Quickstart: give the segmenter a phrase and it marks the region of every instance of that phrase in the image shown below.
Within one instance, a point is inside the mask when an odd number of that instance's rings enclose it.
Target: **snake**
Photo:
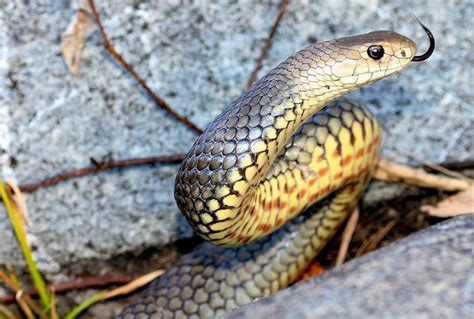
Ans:
[[[376,117],[366,108],[347,99],[343,95],[401,71],[413,61],[424,61],[433,53],[435,43],[431,32],[420,22],[430,40],[430,47],[424,54],[416,55],[417,46],[411,39],[391,31],[379,31],[312,44],[279,64],[223,110],[207,127],[188,152],[177,173],[174,192],[177,205],[195,232],[206,240],[195,249],[184,255],[160,277],[152,282],[138,301],[125,308],[118,318],[210,318],[221,315],[269,295],[294,283],[355,208],[369,182],[377,163],[381,146],[382,129]]]

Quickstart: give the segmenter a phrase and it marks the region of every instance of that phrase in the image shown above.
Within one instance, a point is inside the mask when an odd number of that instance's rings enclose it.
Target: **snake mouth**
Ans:
[[[427,60],[432,54],[434,52],[435,46],[435,40],[433,35],[429,29],[424,25],[423,25],[419,19],[415,17],[419,24],[421,25],[425,32],[428,36],[430,43],[430,45],[428,49],[425,53],[413,57],[412,61],[419,62]]]

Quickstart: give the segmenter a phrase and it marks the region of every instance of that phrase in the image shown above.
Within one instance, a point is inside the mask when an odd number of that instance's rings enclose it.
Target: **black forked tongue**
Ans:
[[[430,43],[430,45],[427,51],[423,54],[413,57],[412,61],[418,62],[427,60],[431,55],[433,52],[435,48],[435,40],[433,35],[429,29],[424,25],[423,25],[419,19],[415,17],[418,22],[422,27],[428,36]]]

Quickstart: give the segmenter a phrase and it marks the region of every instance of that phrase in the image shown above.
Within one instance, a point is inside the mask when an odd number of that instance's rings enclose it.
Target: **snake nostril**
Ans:
[[[404,57],[406,57],[406,51],[404,50],[401,51],[401,56]]]

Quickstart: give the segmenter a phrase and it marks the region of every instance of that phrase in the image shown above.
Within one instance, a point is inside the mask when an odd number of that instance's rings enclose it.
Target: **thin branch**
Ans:
[[[377,233],[376,233],[372,236],[359,247],[356,253],[356,257],[359,257],[365,253],[367,253],[374,250],[377,246],[393,227],[397,224],[396,220],[391,220],[383,227],[379,229]]]
[[[113,285],[118,285],[127,284],[133,280],[133,278],[126,276],[119,277],[100,278],[90,277],[92,278],[79,279],[68,282],[58,284],[49,286],[48,289],[54,289],[55,293],[62,293],[75,290],[94,288],[98,288]],[[0,303],[12,303],[16,301],[16,297],[15,294],[9,294],[11,295],[0,296]],[[38,295],[37,289],[31,289],[24,292],[24,296],[25,295],[33,297]]]
[[[174,154],[176,155],[145,157],[147,158],[136,158],[121,160],[104,161],[100,162],[91,158],[93,165],[86,167],[64,172],[37,182],[25,184],[19,186],[20,190],[27,193],[35,191],[38,189],[47,187],[61,183],[61,182],[108,170],[146,165],[151,165],[163,163],[172,164],[179,164],[184,158],[186,154]],[[409,167],[391,162],[383,158],[379,164],[375,178],[386,181],[400,181],[409,184],[413,184],[412,179],[416,178],[420,169],[414,168],[410,170],[406,171]],[[419,178],[423,180],[427,174],[429,180],[427,185],[420,185],[426,187],[432,187],[436,188],[442,183],[441,190],[462,190],[467,188],[468,184],[466,181],[452,180],[450,178],[437,176],[423,172],[423,175]],[[430,183],[433,176],[436,183]],[[397,175],[392,175],[394,172],[398,172]],[[457,167],[462,164],[456,163]],[[447,180],[447,184],[442,184],[446,182]],[[401,171],[399,167],[402,167]]]
[[[52,176],[54,177],[47,178],[38,182],[20,185],[20,190],[24,192],[32,192],[40,188],[48,187],[59,183],[68,180],[81,177],[110,169],[154,164],[159,163],[180,163],[184,158],[183,154],[155,157],[104,162],[98,163],[95,159],[91,159],[94,165],[69,171]],[[176,113],[168,104],[149,88],[145,81],[141,78],[133,68],[114,48],[101,22],[100,16],[96,8],[93,0],[88,0],[89,4],[97,24],[106,49],[114,59],[122,65],[151,97],[157,105],[169,113],[182,123],[193,130],[198,133],[202,133],[202,130],[185,118]],[[246,85],[249,86],[255,81],[256,76],[262,65],[263,61],[267,55],[271,47],[273,38],[290,1],[291,0],[282,0],[279,5],[278,14],[272,27],[269,35],[266,40],[260,56],[257,60],[255,68],[250,77]]]
[[[91,159],[93,165],[86,167],[64,172],[38,182],[21,185],[19,187],[22,192],[32,192],[40,188],[48,187],[59,183],[68,180],[81,177],[110,169],[114,169],[147,165],[151,165],[161,163],[180,163],[184,158],[186,154],[175,154],[175,155],[140,158],[136,158],[121,160],[117,160],[98,162],[97,160]]]
[[[446,162],[439,164],[441,166],[452,171],[454,170],[455,171],[469,169],[474,169],[474,160],[465,160],[467,161],[451,162]],[[430,170],[429,167],[428,170]]]
[[[97,24],[106,49],[114,59],[122,65],[132,76],[140,85],[153,100],[156,104],[158,106],[167,112],[180,122],[200,135],[203,131],[198,126],[186,118],[180,115],[176,112],[162,99],[153,91],[150,88],[142,78],[138,74],[132,66],[116,51],[108,37],[103,26],[101,22],[100,16],[96,8],[93,0],[89,0],[89,4]]]
[[[452,171],[442,166],[426,160],[414,154],[408,153],[403,153],[403,155],[405,155],[410,158],[418,162],[424,166],[429,168],[434,171],[439,172],[447,176],[459,179],[469,180],[469,178],[464,175],[457,172]]]
[[[351,241],[359,219],[360,212],[358,207],[356,207],[351,214],[342,234],[341,243],[338,253],[335,265],[337,267],[343,264],[346,258],[349,246]]]
[[[255,81],[257,77],[257,75],[261,68],[262,64],[268,53],[272,45],[274,36],[280,24],[281,20],[285,13],[289,3],[290,3],[290,0],[281,0],[278,9],[278,14],[276,17],[269,34],[265,42],[259,57],[257,58],[256,63],[254,69],[251,74],[245,85],[245,89],[248,90]]]

